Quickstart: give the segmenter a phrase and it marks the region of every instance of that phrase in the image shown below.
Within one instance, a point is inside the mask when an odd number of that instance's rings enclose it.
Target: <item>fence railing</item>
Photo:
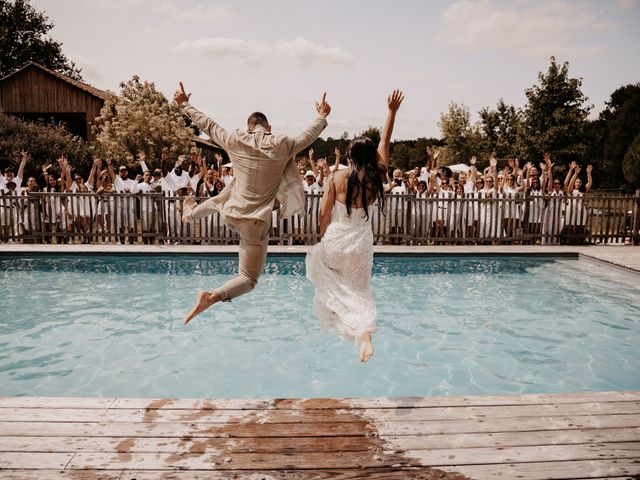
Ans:
[[[386,194],[383,208],[373,208],[372,225],[375,242],[381,244],[423,245],[430,244],[533,244],[627,243],[640,244],[640,196],[598,195],[571,196],[508,194],[491,196],[478,193],[456,196],[441,192],[439,196],[422,198],[406,195]],[[0,242],[49,243],[108,243],[235,244],[239,236],[224,225],[220,214],[215,214],[192,223],[182,223],[181,218],[182,197],[159,194],[31,193],[27,195],[13,196],[0,195]],[[306,195],[306,214],[283,218],[274,210],[270,242],[285,245],[318,243],[321,195]]]

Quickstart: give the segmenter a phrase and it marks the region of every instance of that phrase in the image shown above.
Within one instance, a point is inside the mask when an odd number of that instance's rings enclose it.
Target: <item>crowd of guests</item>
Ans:
[[[401,237],[409,228],[418,236],[425,237],[486,238],[495,239],[525,235],[540,236],[542,243],[557,243],[561,233],[577,238],[585,236],[588,216],[583,197],[592,187],[592,165],[586,166],[586,183],[580,178],[581,167],[573,161],[563,179],[555,175],[550,155],[546,154],[538,165],[528,162],[521,166],[518,158],[509,158],[501,169],[494,155],[489,160],[489,166],[479,172],[476,166],[477,159],[473,156],[467,164],[436,168],[439,151],[438,147],[427,147],[426,152],[426,165],[405,172],[395,168],[384,186],[388,205],[383,209],[387,233]],[[314,160],[313,149],[309,153],[310,171],[304,162],[298,165],[306,193],[322,193],[328,177],[335,168],[349,168],[340,163],[340,150],[335,150],[335,161],[330,167],[326,158]],[[411,203],[411,212],[405,199],[408,195],[425,201]]]
[[[88,243],[98,233],[117,233],[123,241],[137,231],[148,234],[146,241],[153,241],[153,233],[163,233],[170,237],[178,236],[184,227],[180,219],[180,198],[192,194],[201,197],[217,196],[233,179],[233,165],[223,163],[223,155],[215,154],[215,163],[210,166],[195,148],[188,154],[171,159],[168,151],[163,149],[159,167],[150,170],[144,153],[139,153],[136,160],[140,170],[131,179],[127,165],[115,166],[112,158],[95,158],[88,177],[78,174],[64,155],[57,160],[59,175],[53,175],[51,162],[42,166],[42,178],[29,177],[23,187],[24,170],[29,160],[28,152],[22,152],[17,173],[9,166],[0,176],[0,242],[35,232],[67,232]],[[584,236],[588,215],[582,197],[592,186],[592,165],[586,166],[586,183],[580,178],[581,167],[573,162],[563,180],[555,175],[551,158],[547,153],[538,165],[528,162],[521,166],[519,160],[511,157],[501,169],[495,157],[491,157],[487,168],[479,172],[475,156],[468,164],[437,168],[438,148],[428,147],[425,165],[406,172],[395,168],[385,182],[386,202],[382,209],[385,233],[400,237],[410,229],[422,237],[457,237],[488,238],[513,237],[522,232],[540,234],[543,242],[556,243],[561,232]],[[311,194],[308,213],[311,225],[317,222],[320,198],[333,171],[349,167],[341,161],[341,151],[336,147],[332,163],[326,158],[316,159],[312,148],[307,157],[298,162],[300,177],[305,193]],[[219,226],[213,216],[200,234],[205,236]],[[55,193],[60,195],[36,196],[37,192]],[[126,162],[132,165],[133,157]]]
[[[115,166],[111,156],[104,159],[95,157],[88,178],[76,173],[66,157],[62,156],[57,160],[59,175],[51,174],[53,163],[43,165],[41,179],[31,176],[23,187],[24,171],[30,157],[28,152],[22,152],[17,174],[11,167],[6,168],[0,178],[0,240],[6,241],[22,234],[38,231],[49,233],[53,231],[83,234],[82,241],[88,243],[90,239],[89,233],[117,232],[123,238],[133,233],[138,219],[143,233],[161,232],[176,235],[180,221],[179,198],[192,194],[202,197],[211,197],[220,193],[233,177],[231,164],[223,164],[223,155],[215,154],[216,166],[207,166],[205,159],[193,148],[191,154],[179,156],[177,160],[170,160],[168,151],[163,149],[159,167],[152,170],[147,166],[145,153],[139,152],[137,159],[141,172],[131,179],[127,165]],[[173,200],[158,202],[158,195],[147,194],[158,194]],[[40,192],[60,195],[33,196]],[[164,209],[164,215],[159,214],[160,209]]]

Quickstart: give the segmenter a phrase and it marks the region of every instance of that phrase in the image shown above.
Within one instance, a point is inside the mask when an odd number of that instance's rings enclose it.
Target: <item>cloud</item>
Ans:
[[[221,37],[213,38],[206,37],[194,40],[184,40],[177,48],[177,52],[190,54],[196,56],[205,56],[228,61],[233,64],[253,64],[262,63],[270,50],[270,46],[257,42],[249,41],[238,39]]]
[[[139,9],[147,12],[151,12],[171,21],[182,20],[193,22],[214,22],[222,20],[226,20],[234,16],[233,12],[223,6],[217,6],[210,2],[207,4],[192,1],[166,0],[97,0],[101,5],[121,10],[132,10]]]
[[[495,0],[458,0],[444,10],[439,19],[439,27],[435,35],[436,41],[442,45],[459,49],[469,52],[502,50],[530,56],[548,56],[552,55],[586,57],[597,55],[602,52],[602,48],[596,45],[585,45],[593,32],[613,28],[613,23],[600,20],[600,15],[587,4],[545,0],[541,2],[526,0],[514,3],[500,3]]]
[[[294,40],[277,42],[273,47],[273,51],[276,56],[293,60],[303,65],[348,65],[353,63],[353,57],[348,53],[337,47],[325,47],[318,45],[311,41],[303,38],[298,37]]]
[[[345,66],[353,63],[353,57],[347,52],[337,47],[326,47],[318,45],[312,41],[302,38],[279,41],[273,44],[233,38],[219,37],[214,38],[206,37],[194,40],[184,40],[177,48],[178,53],[187,53],[197,56],[205,56],[228,61],[233,64],[247,64],[256,65],[274,60],[291,61],[303,66]]]

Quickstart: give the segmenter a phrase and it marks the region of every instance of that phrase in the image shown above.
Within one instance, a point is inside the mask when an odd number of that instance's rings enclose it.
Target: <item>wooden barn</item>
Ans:
[[[87,84],[46,68],[34,62],[30,62],[18,70],[0,79],[0,111],[29,121],[40,120],[47,122],[64,123],[70,132],[81,137],[86,140],[91,138],[91,125],[100,112],[108,93]]]

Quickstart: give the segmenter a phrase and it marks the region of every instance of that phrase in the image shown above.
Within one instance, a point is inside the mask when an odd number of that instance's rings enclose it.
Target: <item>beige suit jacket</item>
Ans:
[[[270,222],[274,206],[279,205],[283,217],[304,213],[304,194],[294,156],[314,142],[328,124],[324,116],[318,116],[307,130],[295,138],[279,135],[273,135],[259,125],[253,132],[237,130],[228,133],[214,121],[186,102],[182,110],[199,128],[228,153],[233,166],[234,178],[217,196],[207,200],[196,207],[192,213],[193,218],[200,218],[217,211],[233,219],[252,219]]]

